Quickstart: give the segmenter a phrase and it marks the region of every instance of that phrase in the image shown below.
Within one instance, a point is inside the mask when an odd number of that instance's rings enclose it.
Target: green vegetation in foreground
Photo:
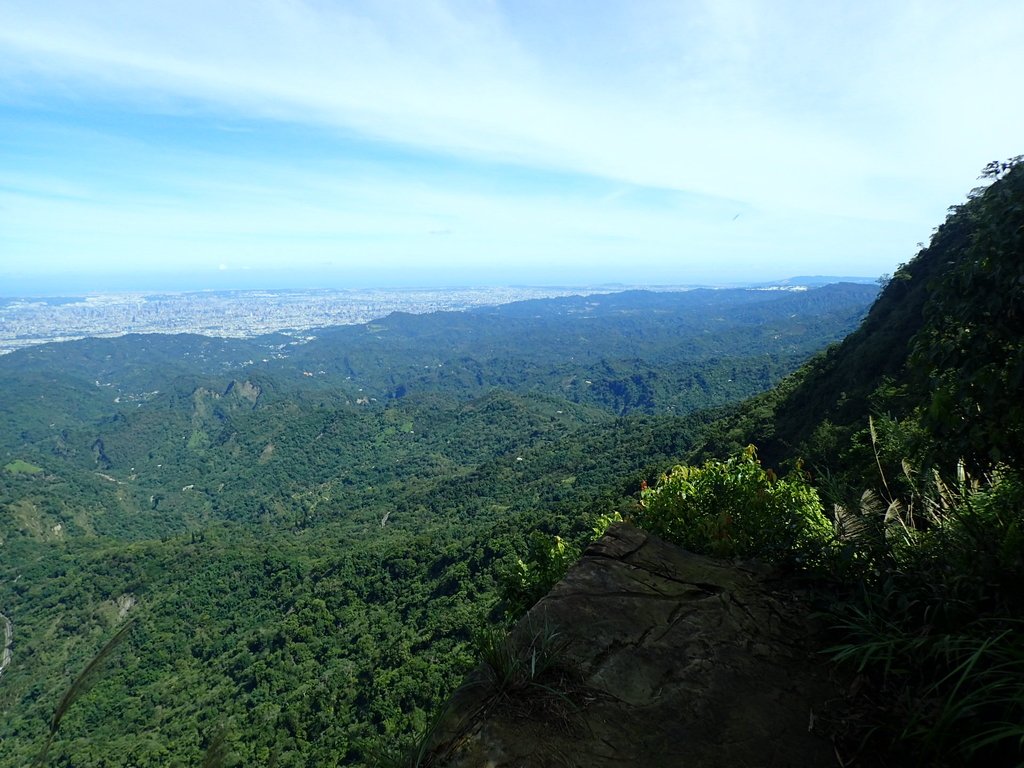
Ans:
[[[926,249],[894,275],[857,333],[813,361],[771,393],[755,398],[708,428],[703,449],[690,454],[703,464],[676,466],[640,492],[632,521],[676,543],[704,554],[767,560],[815,585],[832,626],[829,655],[857,681],[858,693],[832,725],[842,761],[925,766],[1024,765],[1024,412],[1019,394],[1024,383],[1024,195],[1024,165],[1018,159],[986,168],[994,183],[953,209]],[[561,541],[533,541],[530,562],[519,570],[544,584],[559,579]],[[775,459],[794,468],[783,478],[762,467],[753,446],[737,446],[764,437]]]
[[[816,492],[798,470],[786,478],[778,478],[773,471],[762,469],[752,445],[724,461],[707,460],[702,467],[677,466],[661,477],[655,488],[643,488],[635,521],[641,526],[685,548],[722,557],[757,558],[780,564],[792,559],[794,565],[806,567],[819,563],[824,558],[832,528]]]
[[[891,279],[857,333],[813,361],[771,394],[754,399],[708,430],[704,453],[733,450],[742,440],[764,438],[774,459],[796,467],[784,480],[760,469],[751,451],[670,472],[655,488],[642,492],[638,521],[689,547],[710,553],[763,557],[819,580],[833,625],[831,656],[857,678],[860,692],[835,730],[849,762],[864,754],[885,754],[886,764],[944,766],[1024,765],[1024,474],[1024,414],[1020,398],[1024,369],[1024,168],[1019,159],[986,168],[994,182],[954,209],[926,248]]]
[[[38,474],[44,471],[42,468],[20,459],[17,459],[4,466],[5,471],[15,474]]]
[[[1020,472],[1003,466],[981,481],[972,481],[961,466],[956,482],[946,483],[938,475],[922,483],[913,499],[883,501],[868,490],[856,509],[833,505],[830,525],[815,491],[799,473],[782,480],[760,467],[751,448],[725,461],[708,461],[701,467],[675,467],[656,487],[643,490],[636,522],[674,542],[703,553],[758,558],[813,576],[830,608],[834,644],[824,651],[862,680],[865,690],[852,705],[852,714],[832,724],[846,758],[880,750],[902,765],[1015,765],[1024,757],[1024,597],[1024,483]]]

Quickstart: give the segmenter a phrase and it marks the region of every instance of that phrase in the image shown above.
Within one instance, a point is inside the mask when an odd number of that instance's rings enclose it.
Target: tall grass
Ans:
[[[578,710],[573,698],[580,688],[576,671],[567,658],[568,641],[561,630],[546,620],[536,623],[529,616],[510,634],[497,627],[484,626],[475,634],[474,641],[479,662],[477,671],[440,707],[426,726],[406,742],[396,745],[377,745],[372,756],[375,768],[427,768],[445,763],[451,752],[475,723],[502,707],[517,715],[539,717],[568,724],[570,719]],[[457,701],[467,693],[475,703],[472,709],[461,712]]]
[[[855,532],[850,539],[857,556],[832,576],[856,587],[832,609],[837,642],[826,652],[857,675],[861,693],[872,705],[861,711],[860,736],[898,756],[903,764],[938,766],[1024,766],[1024,483],[1019,472],[1003,467],[986,477],[971,478],[959,462],[954,480],[946,481],[935,471],[922,477],[904,460],[900,484],[906,494],[881,499],[866,493],[858,510],[838,507],[836,517]],[[882,494],[895,484],[885,482],[883,471]],[[872,444],[878,439],[871,424]]]

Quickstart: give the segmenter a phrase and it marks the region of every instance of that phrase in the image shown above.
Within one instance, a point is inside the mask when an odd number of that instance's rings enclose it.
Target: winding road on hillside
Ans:
[[[4,641],[2,653],[0,653],[0,674],[1,676],[11,662],[11,649],[13,641],[13,626],[11,620],[3,614],[0,614],[0,621],[3,625],[4,633]]]

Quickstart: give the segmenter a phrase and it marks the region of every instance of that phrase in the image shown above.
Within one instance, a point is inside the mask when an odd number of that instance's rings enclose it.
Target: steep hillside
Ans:
[[[868,434],[868,418],[913,421],[916,432],[902,448],[913,453],[915,461],[955,463],[961,457],[979,471],[1005,459],[1019,466],[1024,457],[1024,412],[1020,395],[1024,379],[1024,167],[1012,162],[991,165],[986,174],[994,183],[974,191],[966,203],[951,208],[947,220],[937,228],[928,246],[896,271],[877,298],[861,325],[840,343],[818,355],[775,390],[747,404],[726,422],[708,446],[709,453],[723,453],[743,442],[757,443],[765,460],[772,464],[801,457],[809,467],[839,469],[841,455],[858,433]]]
[[[640,293],[528,303],[472,314],[394,315],[366,326],[320,330],[312,340],[283,337],[222,341],[193,336],[133,336],[36,347],[0,357],[0,613],[11,621],[14,640],[0,683],[0,766],[27,766],[39,752],[60,699],[92,657],[134,618],[120,645],[62,719],[50,750],[49,764],[198,765],[221,749],[230,765],[366,765],[380,744],[391,744],[420,727],[473,661],[473,636],[504,616],[499,602],[518,575],[518,564],[553,534],[570,543],[588,537],[598,516],[634,505],[629,496],[692,446],[710,418],[701,407],[728,403],[765,389],[813,352],[852,329],[875,293],[872,286],[831,286],[808,291],[711,291]]]
[[[0,687],[0,764],[26,765],[56,722],[51,761],[75,765],[272,764],[367,764],[383,747],[430,728],[431,714],[487,645],[507,608],[545,590],[593,532],[618,511],[661,535],[713,554],[767,559],[804,582],[834,618],[833,656],[853,666],[859,693],[830,730],[845,761],[861,750],[893,756],[890,764],[1013,765],[1024,733],[1024,654],[1019,628],[1024,616],[1024,483],[1021,478],[1024,170],[1011,164],[993,167],[994,183],[954,210],[924,251],[896,273],[856,332],[770,391],[735,407],[734,400],[767,389],[814,350],[854,329],[874,288],[842,285],[808,291],[637,293],[516,305],[472,314],[397,315],[360,327],[322,330],[308,344],[280,338],[215,344],[191,337],[134,337],[12,354],[0,361],[0,381],[14,396],[2,402],[0,607],[16,638]],[[51,715],[74,675],[132,617],[135,621],[101,674],[60,721]],[[723,459],[657,476],[677,458],[702,454]],[[806,467],[782,478],[760,465],[748,442],[759,444],[766,463]]]
[[[846,750],[882,754],[885,765],[1024,765],[1024,591],[1024,281],[1024,167],[1019,158],[985,169],[991,183],[954,208],[923,251],[896,272],[856,333],[817,357],[771,392],[750,400],[711,427],[691,459],[733,456],[675,470],[641,495],[639,520],[656,532],[703,551],[767,555],[780,564],[821,580],[836,630],[830,653],[856,677],[856,696],[837,738]],[[752,451],[735,452],[746,443],[755,443],[765,464],[792,468],[785,480],[759,467]],[[768,530],[785,546],[765,548]],[[766,503],[775,495],[785,503]]]
[[[857,330],[766,394],[755,397],[708,426],[689,466],[677,466],[639,491],[631,522],[689,550],[727,558],[715,566],[743,574],[737,563],[752,557],[800,580],[775,582],[793,606],[809,594],[828,628],[817,658],[832,658],[843,693],[832,693],[829,708],[812,705],[810,729],[832,741],[829,758],[802,757],[796,745],[774,749],[787,729],[781,722],[756,736],[753,732],[766,717],[783,717],[792,688],[758,663],[758,641],[720,637],[702,644],[710,627],[731,626],[728,620],[713,617],[676,631],[697,613],[687,603],[696,596],[718,612],[732,603],[710,577],[696,584],[684,577],[656,587],[654,602],[635,585],[656,581],[632,560],[623,584],[613,584],[607,538],[595,546],[501,644],[492,647],[453,711],[465,716],[464,699],[477,704],[468,717],[452,719],[428,743],[459,765],[543,764],[550,758],[616,765],[693,764],[824,764],[834,754],[840,765],[919,766],[1024,766],[1024,471],[1022,446],[1024,365],[1024,170],[1019,159],[987,168],[992,183],[955,208],[919,256],[898,270]],[[713,678],[692,685],[663,724],[658,706],[705,669],[693,661],[709,651],[730,656],[712,668],[751,666],[755,694],[734,683],[743,725],[729,726],[732,711],[706,719],[715,687]],[[558,543],[536,547],[520,573],[550,575],[560,552]],[[725,757],[737,730],[756,757]],[[664,661],[662,642],[676,635],[675,662]],[[656,559],[659,568],[692,556],[666,552]],[[602,732],[609,722],[630,723],[625,734]],[[649,625],[648,612],[669,609],[676,612]],[[552,688],[574,706],[553,707]],[[622,655],[631,656],[626,675],[616,675]],[[540,677],[523,671],[539,658]],[[783,477],[761,463],[791,468]],[[789,640],[807,637],[793,628]],[[656,683],[643,685],[652,668]],[[614,620],[604,614],[615,603]]]

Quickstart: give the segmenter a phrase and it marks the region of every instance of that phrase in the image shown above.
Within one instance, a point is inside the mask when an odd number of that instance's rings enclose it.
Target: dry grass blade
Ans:
[[[869,415],[869,429],[873,452],[881,479],[888,499],[893,498],[886,479],[885,473],[882,466],[881,459],[878,447],[878,438],[873,417]]]
[[[123,641],[134,624],[134,620],[130,620],[114,634],[74,680],[61,699],[56,708],[50,726],[50,731],[44,747],[33,763],[34,767],[43,766],[54,738],[62,720],[68,710],[76,700],[88,690],[97,671]]]
[[[866,489],[863,493],[860,500],[860,512],[862,516],[867,517],[874,515],[881,515],[884,511],[883,504],[874,491],[870,489]]]

